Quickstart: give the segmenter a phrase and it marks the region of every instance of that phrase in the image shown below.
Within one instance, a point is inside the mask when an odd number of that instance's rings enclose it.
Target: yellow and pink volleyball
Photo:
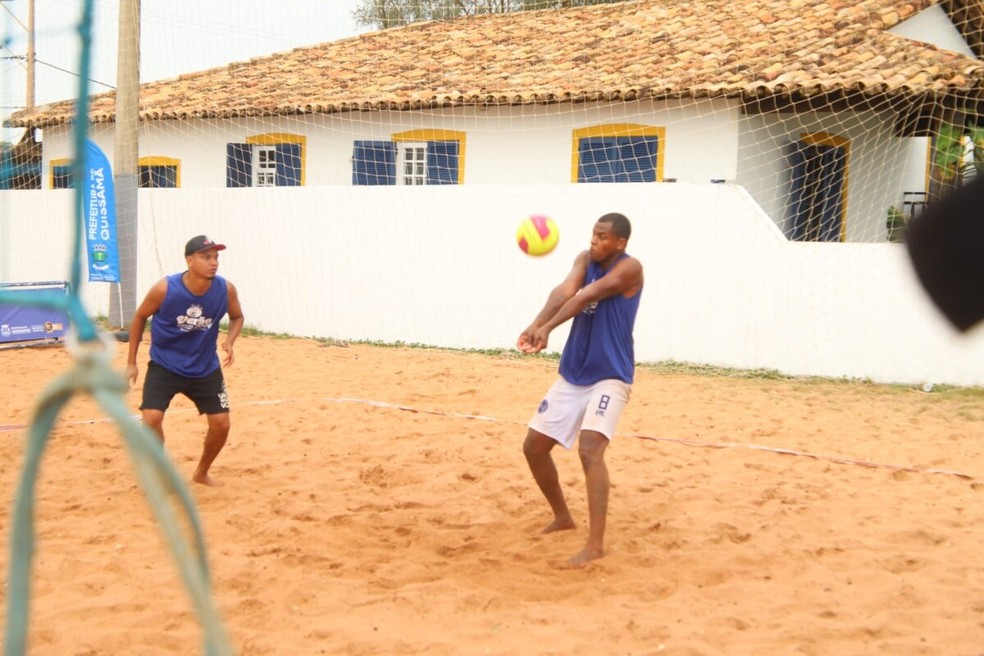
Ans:
[[[554,221],[547,216],[535,214],[528,217],[521,222],[516,233],[516,241],[522,251],[528,255],[541,256],[550,253],[557,245],[559,241],[559,231]]]

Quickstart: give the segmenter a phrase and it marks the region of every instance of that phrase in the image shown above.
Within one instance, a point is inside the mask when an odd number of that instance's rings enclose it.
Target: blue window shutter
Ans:
[[[396,145],[389,141],[366,141],[356,140],[354,144],[352,185],[396,185]]]
[[[171,166],[162,166],[157,173],[159,187],[164,188],[177,188],[177,167]]]
[[[601,137],[580,138],[579,145],[579,155],[578,182],[585,183],[608,182],[614,182],[614,174],[612,166],[613,156],[612,150],[615,145],[615,140],[611,138]]]
[[[70,189],[74,188],[74,182],[73,169],[72,165],[61,165],[53,167],[53,188],[58,189]]]
[[[787,203],[787,217],[791,223],[793,240],[801,241],[806,238],[807,220],[807,215],[806,211],[807,201],[805,197],[807,172],[805,146],[797,142],[787,144],[786,153],[787,163],[790,175],[789,192]]]
[[[0,188],[5,190],[13,188],[13,181],[15,174],[13,153],[11,149],[4,149],[2,152],[2,164],[0,164],[2,168],[2,175],[0,175]]]
[[[252,153],[249,144],[241,143],[229,143],[227,146],[227,160],[226,183],[226,187],[250,187],[252,184]]]
[[[166,166],[154,165],[152,166],[139,166],[139,172],[138,187],[143,188],[177,188],[177,167],[171,166]]]
[[[796,142],[787,146],[787,161],[790,177],[787,216],[791,226],[791,239],[799,241],[841,241],[843,191],[846,168],[846,152],[840,147]]]
[[[846,167],[846,157],[843,149],[835,146],[821,147],[821,173],[822,185],[821,200],[822,208],[820,213],[821,219],[819,240],[826,242],[839,242],[841,238],[843,184]]]
[[[427,143],[427,185],[457,184],[458,180],[459,154],[459,141],[433,141]]]
[[[283,143],[276,146],[275,160],[276,168],[276,186],[300,186],[301,182],[301,144],[297,143]]]
[[[618,139],[619,149],[619,171],[614,178],[619,182],[656,182],[656,158],[658,147],[658,139],[654,137],[630,137]]]

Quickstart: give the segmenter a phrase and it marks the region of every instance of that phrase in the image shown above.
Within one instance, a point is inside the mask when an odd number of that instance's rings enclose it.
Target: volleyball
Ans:
[[[547,216],[535,214],[523,220],[517,229],[516,240],[521,250],[528,255],[539,256],[548,254],[557,246],[559,239],[559,231],[554,221]]]

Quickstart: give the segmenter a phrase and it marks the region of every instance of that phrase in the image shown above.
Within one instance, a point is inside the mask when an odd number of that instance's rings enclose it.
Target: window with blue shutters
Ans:
[[[138,188],[177,188],[180,183],[180,160],[163,157],[140,157],[138,168]]]
[[[611,124],[574,130],[572,152],[572,181],[578,183],[652,182],[662,181],[663,176],[663,164],[665,128],[632,124]]]
[[[354,142],[352,185],[429,185],[463,184],[464,133],[444,130],[415,130],[392,135],[390,141],[368,141],[358,140]]]
[[[53,189],[70,189],[74,188],[73,179],[73,164],[71,160],[65,159],[51,160],[50,167],[50,187]]]
[[[791,226],[788,235],[795,241],[838,242],[846,240],[846,184],[850,145],[847,139],[823,133],[802,134],[800,140],[787,145],[785,152],[788,166],[789,182],[787,204],[787,220]]]
[[[305,163],[306,137],[292,134],[273,133],[248,137],[245,143],[227,143],[226,164],[226,187],[291,186],[303,186],[305,178]]]

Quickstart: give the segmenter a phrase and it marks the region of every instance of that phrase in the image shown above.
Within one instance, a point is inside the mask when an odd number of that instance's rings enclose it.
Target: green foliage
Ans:
[[[934,153],[934,166],[938,169],[940,179],[944,181],[954,180],[959,175],[964,149],[963,138],[964,134],[963,127],[945,123],[941,127],[936,139]]]
[[[973,163],[977,175],[984,176],[984,127],[978,126],[974,126],[969,129],[969,134],[974,144]]]
[[[976,175],[984,175],[984,127],[980,127],[977,122],[971,119],[961,124],[945,122],[941,124],[934,140],[929,190],[930,203],[938,200],[949,191],[960,186],[976,171]],[[966,137],[973,141],[973,160],[968,162]]]
[[[903,212],[894,205],[888,208],[886,221],[887,237],[888,241],[893,242],[899,242],[903,241],[908,222]]]
[[[937,175],[942,181],[951,182],[967,174],[964,158],[966,148],[964,138],[969,137],[973,143],[973,160],[972,165],[978,175],[984,174],[984,128],[973,124],[962,126],[946,123],[940,125],[940,130],[936,137],[933,158],[934,166],[937,170]]]

